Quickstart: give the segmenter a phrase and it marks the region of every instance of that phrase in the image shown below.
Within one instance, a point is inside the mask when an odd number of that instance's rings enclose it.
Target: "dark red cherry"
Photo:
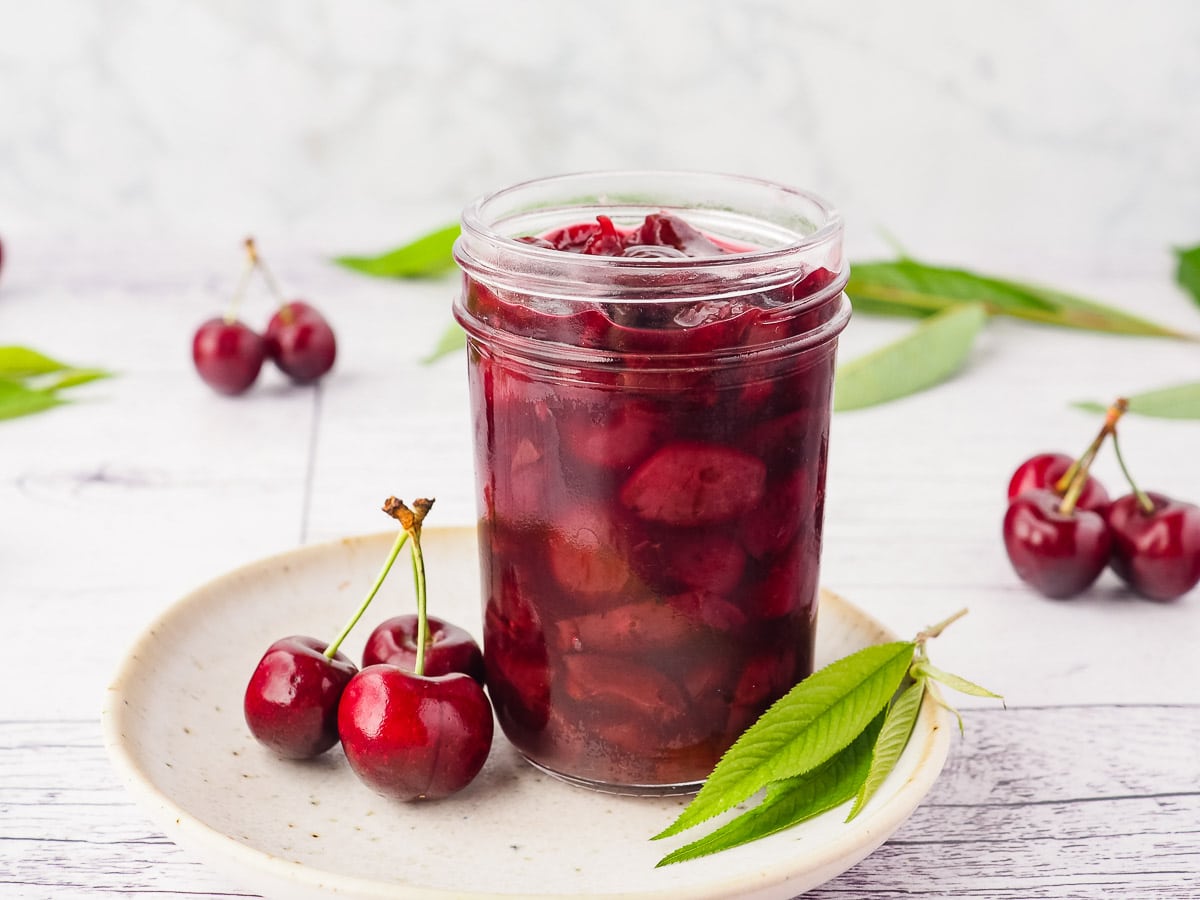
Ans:
[[[1154,508],[1146,513],[1133,493],[1119,498],[1109,507],[1107,520],[1112,536],[1111,568],[1139,594],[1152,600],[1169,601],[1186,594],[1200,582],[1200,507],[1172,499],[1160,493],[1146,492]]]
[[[271,318],[264,335],[267,354],[284,373],[295,382],[308,383],[319,379],[331,369],[336,357],[336,340],[333,330],[323,316],[307,303],[298,300],[283,304]]]
[[[725,250],[693,226],[676,216],[666,213],[648,214],[640,228],[631,235],[630,240],[631,245],[672,247],[689,257],[720,255]]]
[[[1092,584],[1108,562],[1111,541],[1107,524],[1101,515],[1093,511],[1076,509],[1067,515],[1061,512],[1062,499],[1049,489],[1025,491],[1010,503],[1003,524],[1005,546],[1014,569],[1021,578],[1045,596],[1059,599],[1074,596]]]
[[[262,365],[266,350],[263,339],[242,322],[216,317],[205,322],[195,331],[192,350],[195,367],[203,380],[216,391],[230,395],[241,394],[255,382]]]
[[[339,702],[344,689],[358,670],[350,659],[339,652],[331,659],[325,657],[326,644],[308,636],[291,636],[276,641],[267,650],[251,676],[244,695],[245,720],[255,738],[281,757],[292,759],[310,758],[321,754],[338,742],[337,718]]]
[[[488,756],[493,736],[492,709],[479,683],[461,672],[435,677],[419,676],[390,665],[376,665],[364,669],[346,686],[338,711],[338,728],[348,762],[357,776],[376,792],[388,797],[405,801],[443,798],[463,788],[475,778]]]
[[[1042,453],[1028,459],[1019,466],[1010,480],[1007,497],[1010,501],[1027,490],[1048,489],[1060,495],[1064,493],[1056,490],[1057,483],[1075,461],[1064,453]],[[1102,484],[1090,474],[1076,504],[1077,508],[1096,511],[1102,514],[1110,502],[1110,497]]]
[[[424,656],[424,671],[427,677],[459,672],[469,675],[482,685],[485,679],[483,655],[479,646],[466,630],[429,615],[427,622],[429,637]],[[363,668],[378,664],[390,664],[411,672],[415,669],[418,644],[417,639],[418,617],[415,613],[389,618],[374,629],[367,640],[363,655]]]

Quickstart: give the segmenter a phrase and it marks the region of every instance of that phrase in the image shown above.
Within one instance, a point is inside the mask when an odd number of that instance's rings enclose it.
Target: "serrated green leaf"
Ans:
[[[370,276],[400,278],[420,278],[441,274],[454,266],[452,247],[460,232],[459,224],[453,224],[433,231],[395,249],[376,256],[344,256],[336,258],[335,263]]]
[[[912,675],[917,676],[923,676],[940,683],[958,692],[974,696],[1003,700],[1003,696],[995,693],[981,686],[962,677],[940,669],[926,660],[920,660],[912,666]]]
[[[0,378],[11,379],[19,379],[61,371],[69,367],[65,364],[31,348],[20,346],[1,346],[0,351]]]
[[[859,814],[894,768],[908,742],[919,713],[924,696],[926,684],[923,678],[918,679],[890,702],[880,733],[872,751],[869,770],[858,791],[853,805],[845,821],[849,822]]]
[[[466,334],[458,324],[452,322],[443,332],[437,343],[428,355],[421,359],[422,364],[430,364],[445,356],[458,352],[466,346]]]
[[[1068,328],[1133,335],[1168,337],[1196,340],[1195,336],[1182,333],[1115,308],[1049,288],[975,273],[966,270],[929,265],[906,257],[895,261],[854,263],[846,290],[857,312],[909,316],[928,316],[965,303],[981,303],[990,315],[1001,315]]]
[[[7,379],[0,379],[0,420],[14,418],[44,411],[63,404],[65,401],[60,400],[51,392],[29,388],[19,382]]]
[[[1196,303],[1200,305],[1200,245],[1189,248],[1177,248],[1176,252],[1178,260],[1176,275],[1177,282],[1184,290],[1188,292]]]
[[[1200,419],[1200,382],[1193,382],[1158,389],[1127,397],[1129,403],[1128,412],[1150,417],[1170,419]],[[1085,401],[1071,404],[1077,408],[1087,411],[1105,413],[1109,406],[1093,401]]]
[[[949,308],[921,322],[913,331],[894,342],[840,366],[835,374],[834,409],[840,411],[865,408],[883,403],[927,389],[947,380],[964,365],[976,337],[988,318],[981,304],[966,304]]]
[[[724,755],[694,799],[656,839],[676,834],[735,806],[770,783],[809,772],[849,745],[889,701],[910,666],[915,645],[911,642],[895,642],[864,648],[823,668],[801,682],[763,714]]]
[[[833,809],[854,797],[868,772],[874,746],[884,720],[884,714],[880,713],[854,741],[826,762],[805,774],[768,784],[763,802],[709,834],[670,853],[657,863],[657,867],[697,858],[747,843],[778,832]]]

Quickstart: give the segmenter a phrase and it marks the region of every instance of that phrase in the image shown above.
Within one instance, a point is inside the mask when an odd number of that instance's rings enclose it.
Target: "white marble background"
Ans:
[[[0,0],[0,232],[17,253],[23,240],[77,236],[85,241],[148,238],[227,245],[231,236],[253,231],[321,252],[386,246],[455,215],[467,198],[529,176],[598,167],[675,167],[738,171],[806,186],[835,200],[848,216],[851,257],[885,251],[884,228],[917,255],[1004,270],[1092,279],[1168,275],[1171,245],[1196,240],[1200,227],[1200,6],[1191,2],[960,2],[945,0],[798,3],[785,0],[606,0],[602,3],[360,0]]]

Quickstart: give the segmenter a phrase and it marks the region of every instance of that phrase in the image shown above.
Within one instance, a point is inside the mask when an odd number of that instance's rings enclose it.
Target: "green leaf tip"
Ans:
[[[872,750],[869,769],[858,790],[852,807],[844,821],[849,822],[856,818],[893,770],[908,742],[919,713],[924,698],[926,687],[925,678],[919,678],[892,700],[888,707],[881,730]]]
[[[333,261],[346,268],[375,277],[402,278],[423,278],[441,274],[454,266],[453,245],[461,231],[458,223],[434,230],[392,250],[373,256],[338,256]]]
[[[1177,263],[1176,274],[1177,284],[1188,293],[1194,302],[1200,305],[1200,245],[1187,248],[1176,248]]]
[[[884,715],[881,711],[852,743],[829,760],[808,773],[775,782],[768,786],[763,802],[709,834],[669,853],[656,864],[655,868],[708,855],[771,835],[833,809],[854,797],[869,768],[873,747],[884,721]]]
[[[1190,382],[1156,389],[1138,394],[1127,395],[1129,413],[1148,417],[1181,420],[1200,420],[1200,382]],[[1105,413],[1108,409],[1107,405],[1092,401],[1081,401],[1072,404],[1073,407],[1089,412]]]
[[[972,303],[950,307],[921,322],[913,331],[894,342],[840,366],[836,372],[833,410],[843,411],[867,408],[926,390],[947,380],[963,367],[978,334],[987,320],[987,314],[982,304]]]

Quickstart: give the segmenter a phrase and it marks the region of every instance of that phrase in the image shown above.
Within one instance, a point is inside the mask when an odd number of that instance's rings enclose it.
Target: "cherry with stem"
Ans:
[[[390,498],[383,509],[399,521],[410,537],[418,620],[415,664],[412,672],[387,664],[370,665],[353,677],[344,691],[338,711],[338,728],[349,765],[362,781],[381,795],[405,801],[439,799],[464,788],[480,772],[490,750],[494,730],[491,706],[478,681],[460,671],[438,676],[425,675],[426,647],[428,642],[427,587],[423,553],[421,547],[421,525],[434,501],[416,500],[411,509],[397,498]]]
[[[408,538],[408,532],[401,530],[385,562],[363,601],[334,640],[327,645],[312,637],[295,635],[280,639],[270,646],[255,669],[246,688],[243,707],[245,719],[254,737],[282,758],[303,759],[319,756],[338,742],[337,711],[344,688],[359,671],[351,660],[339,651],[340,646],[367,610]]]
[[[223,317],[214,317],[202,323],[193,336],[192,351],[194,365],[202,380],[217,392],[229,395],[241,394],[249,388],[257,378],[267,353],[265,340],[236,317],[255,266],[251,259],[244,268],[234,291],[228,311]]]
[[[1164,602],[1174,600],[1192,590],[1200,581],[1200,507],[1157,492],[1147,492],[1140,489],[1129,471],[1114,432],[1113,442],[1119,464],[1132,492],[1114,501],[1107,513],[1107,523],[1112,535],[1111,567],[1135,592],[1149,599]]]
[[[1068,472],[1070,476],[1061,496],[1055,489],[1041,488],[1022,491],[1010,503],[1002,525],[1006,551],[1017,575],[1045,596],[1061,599],[1077,595],[1093,584],[1108,562],[1112,542],[1107,523],[1100,513],[1079,507],[1080,498],[1089,480],[1089,468],[1105,439],[1115,434],[1115,425],[1128,406],[1123,400],[1109,408],[1104,425],[1092,443]]]
[[[301,384],[314,382],[326,374],[333,366],[337,352],[335,335],[327,321],[312,305],[300,300],[286,301],[277,281],[259,252],[253,238],[246,238],[245,247],[251,265],[259,271],[278,306],[264,333],[266,355],[293,381]]]

